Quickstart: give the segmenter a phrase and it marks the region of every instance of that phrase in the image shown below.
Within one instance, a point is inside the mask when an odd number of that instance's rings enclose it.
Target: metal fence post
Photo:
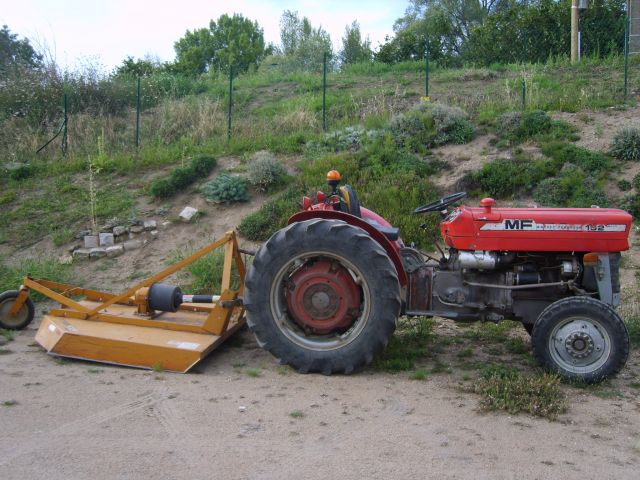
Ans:
[[[324,52],[323,59],[323,104],[322,102],[323,108],[323,129],[326,133],[327,128],[326,119],[326,97],[327,79],[326,81],[327,73],[327,52]]]
[[[229,67],[229,91],[228,114],[228,142],[231,138],[232,120],[232,103],[233,81],[233,67],[231,64]]]
[[[63,95],[64,109],[63,132],[63,136],[62,140],[61,145],[63,156],[67,156],[66,155],[68,144],[68,105],[66,87]]]
[[[136,113],[136,123],[135,140],[135,144],[137,150],[139,147],[139,138],[140,120],[141,98],[141,80],[139,75],[137,78],[137,90]]]
[[[625,18],[624,50],[624,100],[626,103],[628,96],[628,70],[629,48],[630,20],[628,14]]]
[[[430,73],[429,56],[429,51],[428,38],[425,43],[425,96],[429,98],[429,77]]]

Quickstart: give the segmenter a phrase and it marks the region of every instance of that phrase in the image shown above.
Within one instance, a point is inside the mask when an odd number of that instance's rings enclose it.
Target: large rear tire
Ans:
[[[535,323],[532,334],[532,344],[535,357],[543,368],[557,373],[566,379],[590,383],[598,382],[619,372],[626,363],[629,352],[629,335],[625,324],[613,308],[602,302],[589,297],[569,297],[557,301],[548,306],[540,315]]]
[[[295,223],[277,232],[259,249],[246,275],[244,298],[248,324],[260,345],[274,355],[281,363],[290,365],[301,372],[350,373],[370,363],[376,354],[386,346],[395,328],[401,307],[400,288],[396,269],[383,248],[362,229],[337,220],[314,219]]]

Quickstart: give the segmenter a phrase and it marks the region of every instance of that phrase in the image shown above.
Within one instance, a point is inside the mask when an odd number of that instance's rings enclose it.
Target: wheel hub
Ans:
[[[584,332],[574,332],[565,338],[565,347],[568,353],[574,358],[581,359],[590,355],[594,349],[594,342],[590,335]]]
[[[361,297],[361,292],[348,270],[338,262],[323,259],[303,266],[290,277],[287,292],[287,298],[288,310],[292,318],[297,324],[318,334],[326,334],[336,330],[346,330],[358,317],[360,311]]]

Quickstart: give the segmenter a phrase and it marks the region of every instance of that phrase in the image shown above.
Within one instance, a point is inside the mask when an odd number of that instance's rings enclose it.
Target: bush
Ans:
[[[481,170],[471,174],[467,174],[461,183],[461,188],[478,189],[484,194],[497,198],[510,198],[521,192],[531,191],[542,179],[552,176],[555,170],[550,160],[534,160],[528,156],[516,155],[513,159],[498,159],[484,165]]]
[[[286,226],[288,218],[299,210],[298,202],[303,193],[298,187],[290,187],[276,198],[265,203],[260,210],[244,217],[238,227],[239,233],[248,240],[255,241],[265,241],[276,231]]]
[[[498,120],[497,129],[498,136],[509,143],[520,143],[527,140],[535,138],[547,138],[559,140],[563,139],[574,140],[578,139],[575,133],[577,129],[566,122],[552,119],[547,113],[541,110],[535,110],[527,112],[508,112],[500,116]]]
[[[216,161],[214,157],[204,154],[200,154],[193,157],[188,167],[180,167],[172,171],[170,175],[166,178],[155,180],[150,187],[150,191],[153,196],[157,198],[168,198],[178,193],[193,183],[207,177],[216,164]]]
[[[248,201],[249,197],[247,186],[247,180],[242,177],[233,177],[226,174],[222,174],[203,186],[202,193],[204,197],[215,202],[222,203],[228,203]]]
[[[610,157],[600,152],[590,150],[570,144],[561,142],[552,142],[541,145],[541,150],[544,155],[550,158],[554,161],[554,165],[559,169],[564,165],[569,163],[581,168],[584,172],[595,173],[605,172],[611,169],[612,166]]]
[[[250,183],[258,188],[262,191],[267,191],[271,188],[280,184],[287,173],[285,168],[280,164],[274,155],[267,151],[259,151],[254,154],[248,166],[248,178]]]
[[[620,203],[620,208],[628,212],[636,219],[640,219],[640,195],[636,194],[632,194],[624,197]]]
[[[622,191],[628,191],[632,189],[633,185],[628,180],[624,179],[617,181],[617,184],[618,188]],[[634,176],[634,184],[636,184],[636,178],[638,178],[637,174],[635,178]]]
[[[558,177],[550,178],[542,181],[534,192],[534,198],[540,205],[548,207],[565,207],[588,208],[594,205],[605,207],[609,205],[609,200],[598,181],[592,177],[587,175],[579,168],[567,163]]]
[[[640,128],[626,128],[619,131],[614,138],[610,149],[611,155],[621,160],[629,161],[630,160],[636,161],[640,160]]]
[[[458,107],[453,107],[443,104],[421,103],[403,114],[394,115],[388,124],[387,128],[390,133],[396,147],[404,147],[417,152],[423,152],[427,149],[432,147],[450,143],[461,144],[470,141],[474,134],[474,128],[467,118],[467,114]]]

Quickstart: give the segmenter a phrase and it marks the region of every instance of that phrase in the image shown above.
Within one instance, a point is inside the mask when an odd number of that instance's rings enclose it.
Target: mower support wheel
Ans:
[[[338,220],[313,219],[294,223],[277,232],[260,248],[248,270],[245,282],[244,303],[247,313],[247,323],[261,346],[273,354],[281,363],[290,365],[301,372],[350,373],[370,363],[376,354],[386,346],[395,328],[401,306],[400,287],[396,270],[383,247],[360,228]]]
[[[593,298],[580,296],[561,299],[548,306],[537,319],[532,332],[532,344],[535,357],[543,368],[557,373],[566,379],[588,383],[598,382],[619,372],[626,363],[629,352],[629,336],[625,323],[611,306]]]
[[[35,307],[33,302],[29,297],[15,315],[11,315],[11,311],[20,292],[16,290],[11,290],[0,294],[0,328],[10,330],[19,330],[23,329],[33,320],[35,313]]]

